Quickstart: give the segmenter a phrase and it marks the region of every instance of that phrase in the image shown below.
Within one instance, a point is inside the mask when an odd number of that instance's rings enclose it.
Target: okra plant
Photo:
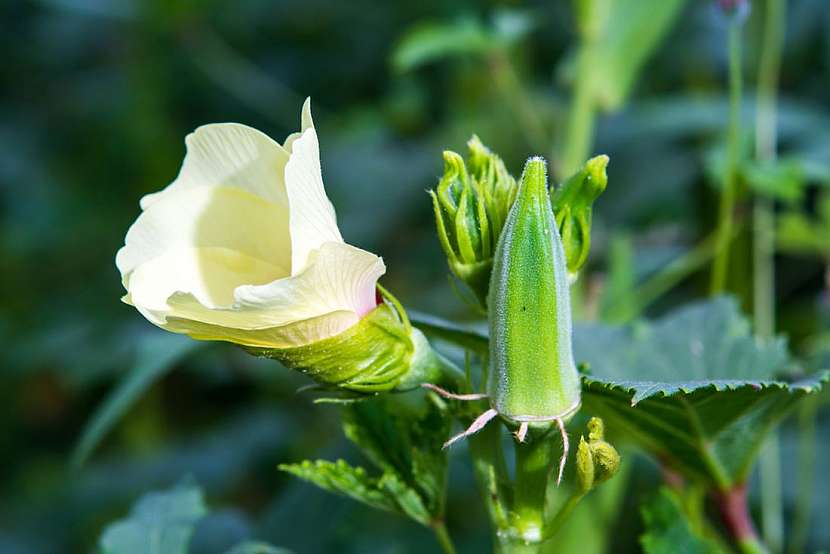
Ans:
[[[567,144],[547,158],[529,150],[523,167],[512,167],[474,134],[465,153],[443,152],[443,172],[423,197],[422,209],[435,217],[435,248],[442,248],[465,324],[415,311],[379,282],[388,270],[381,257],[345,242],[324,186],[320,146],[308,99],[301,109],[300,130],[279,141],[240,123],[201,126],[186,138],[187,151],[178,176],[162,191],[147,195],[116,259],[126,293],[122,299],[157,327],[198,340],[228,342],[272,363],[273,371],[296,370],[308,377],[307,399],[336,406],[345,437],[364,455],[364,466],[341,459],[283,459],[279,471],[376,509],[394,513],[432,531],[436,550],[455,554],[454,525],[468,517],[447,502],[451,459],[464,460],[477,485],[495,553],[581,552],[574,528],[597,535],[601,551],[615,551],[609,512],[623,510],[636,487],[637,471],[658,471],[663,487],[643,500],[639,543],[646,554],[682,552],[759,554],[781,550],[755,530],[747,489],[754,467],[774,441],[776,425],[801,402],[820,391],[829,373],[803,371],[756,299],[754,332],[735,297],[727,295],[730,245],[737,228],[735,202],[743,187],[758,196],[754,224],[762,226],[771,209],[763,195],[770,178],[740,155],[740,52],[737,46],[747,7],[745,2],[718,2],[730,25],[731,94],[725,161],[711,172],[719,184],[720,211],[708,253],[693,259],[712,260],[712,295],[652,320],[642,318],[642,305],[608,310],[605,323],[585,316],[587,278],[583,275],[592,251],[592,210],[603,198],[613,160],[605,155],[590,156],[591,120],[600,109],[612,109],[624,100],[634,73],[603,87],[604,74],[588,80],[584,74],[601,61],[613,2],[577,1],[579,44]],[[149,537],[162,537],[162,553],[184,553],[195,525],[207,510],[199,489],[187,480],[173,490],[143,499],[128,517],[107,528],[99,543],[103,553],[131,553]],[[794,212],[780,218],[780,240],[786,247],[828,255],[818,227]],[[764,251],[767,228],[753,229],[758,264],[770,264],[771,250]],[[278,552],[268,545],[248,543],[231,552]],[[495,41],[486,54],[501,60],[508,43]],[[611,238],[624,253],[612,257],[610,273],[625,255],[625,238]],[[655,14],[670,19],[678,10],[667,2]],[[826,194],[819,215],[828,221]],[[152,515],[171,512],[172,524]]]
[[[728,299],[717,299],[667,318],[644,336],[623,328],[573,327],[571,291],[590,252],[592,207],[606,187],[608,156],[593,157],[560,185],[551,184],[545,159],[530,156],[516,181],[498,156],[473,136],[468,158],[446,151],[444,175],[431,195],[438,237],[453,275],[466,285],[487,315],[487,332],[470,330],[432,318],[412,317],[396,297],[378,283],[386,268],[380,257],[345,243],[323,186],[318,140],[308,99],[302,110],[302,130],[280,143],[251,128],[233,124],[203,126],[187,138],[188,150],[179,176],[165,190],[148,196],[117,257],[129,303],[158,327],[198,339],[227,341],[308,375],[323,401],[341,403],[345,434],[375,466],[373,470],[338,461],[302,461],[280,465],[283,471],[377,508],[396,512],[432,529],[445,552],[454,552],[445,500],[449,455],[465,443],[491,520],[494,548],[500,552],[540,552],[552,546],[577,505],[616,476],[625,460],[605,431],[606,426],[655,454],[674,484],[660,500],[674,511],[689,509],[685,495],[700,490],[720,503],[728,536],[719,536],[706,526],[683,531],[708,548],[763,552],[748,517],[745,489],[750,467],[765,434],[798,399],[819,388],[822,376],[790,384],[771,380],[789,361],[783,342],[752,339],[744,321]],[[463,358],[442,353],[438,343],[454,343],[465,351]],[[118,543],[117,527],[103,543]],[[459,423],[465,429],[450,438],[451,428]],[[574,450],[570,433],[581,436]]]

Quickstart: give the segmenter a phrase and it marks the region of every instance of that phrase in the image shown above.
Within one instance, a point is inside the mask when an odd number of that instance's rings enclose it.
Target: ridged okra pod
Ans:
[[[510,210],[496,248],[489,290],[490,365],[487,390],[492,408],[501,416],[518,423],[547,422],[566,419],[577,410],[580,400],[580,381],[572,353],[572,325],[566,257],[552,208],[547,187],[546,163],[543,158],[533,157],[526,164],[515,201]]]

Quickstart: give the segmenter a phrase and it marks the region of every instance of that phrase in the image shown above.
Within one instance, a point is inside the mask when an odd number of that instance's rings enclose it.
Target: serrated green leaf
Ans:
[[[167,491],[147,493],[133,507],[127,518],[116,522],[107,527],[100,540],[100,549],[105,554],[185,554],[192,534],[197,523],[207,512],[201,491],[194,483],[184,482]]]
[[[378,479],[370,477],[363,468],[351,466],[343,460],[332,462],[323,460],[311,461],[307,460],[296,464],[281,464],[279,468],[300,478],[310,482],[323,489],[346,496],[378,509],[401,513],[397,501],[385,490],[378,487]]]
[[[118,385],[111,390],[86,424],[73,452],[70,464],[76,468],[81,466],[106,435],[118,422],[134,403],[156,382],[186,356],[204,344],[183,336],[159,331],[143,336],[138,345],[135,363]]]
[[[676,493],[666,488],[662,488],[652,500],[642,508],[642,514],[645,525],[645,533],[639,538],[645,554],[722,554],[722,550],[716,545],[701,537],[696,536],[687,521]]]
[[[447,465],[447,453],[441,446],[449,435],[449,418],[443,416],[439,408],[424,396],[412,396],[407,403],[401,398],[382,397],[347,407],[344,411],[343,425],[346,436],[359,447],[375,466],[383,472],[385,478],[392,474],[402,484],[415,493],[432,518],[442,517]],[[419,521],[429,521],[420,516],[413,518]],[[412,511],[417,513],[421,508]]]
[[[748,322],[740,313],[733,298],[719,298],[685,307],[653,323],[640,323],[625,327],[582,326],[574,334],[576,360],[589,363],[590,373],[584,379],[585,404],[587,408],[603,415],[607,423],[625,429],[642,446],[689,477],[701,479],[721,488],[745,481],[758,449],[767,432],[802,396],[820,389],[827,373],[792,383],[775,380],[791,364],[784,340],[780,339],[761,340],[752,336]]]

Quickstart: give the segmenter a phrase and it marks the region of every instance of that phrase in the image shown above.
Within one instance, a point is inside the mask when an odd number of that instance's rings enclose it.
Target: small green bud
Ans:
[[[466,164],[460,155],[451,151],[444,151],[445,171],[435,191],[429,191],[432,198],[439,239],[447,257],[452,273],[470,287],[483,307],[486,301],[494,250],[505,219],[516,193],[516,183],[507,171],[501,159],[484,146],[475,135],[468,143],[470,155]]]
[[[594,483],[594,463],[589,444],[585,441],[584,437],[580,437],[580,441],[577,449],[576,458],[576,464],[577,484],[581,492],[584,494],[590,491]]]
[[[446,363],[431,347],[421,332],[411,326],[400,307],[382,303],[354,325],[337,335],[298,347],[276,348],[242,347],[252,354],[277,360],[287,367],[304,373],[325,387],[360,393],[374,393],[395,390],[407,390],[417,387],[426,382],[434,383],[443,380],[443,372],[449,369]]]
[[[569,272],[574,276],[587,260],[590,249],[590,239],[593,203],[605,189],[607,184],[606,168],[609,160],[608,156],[602,155],[588,160],[583,167],[557,188],[552,197],[553,208],[565,250]]]
[[[577,479],[580,490],[585,494],[598,484],[608,480],[618,472],[620,464],[620,456],[614,447],[604,440],[603,421],[596,417],[592,417],[588,424],[589,438],[587,442],[582,436],[577,452]]]
[[[539,157],[528,160],[519,187],[516,199],[509,213],[496,249],[490,286],[489,309],[490,343],[490,369],[487,389],[492,408],[508,419],[519,422],[540,422],[567,419],[577,410],[580,400],[580,380],[572,354],[570,294],[565,257],[547,189],[546,162]]]

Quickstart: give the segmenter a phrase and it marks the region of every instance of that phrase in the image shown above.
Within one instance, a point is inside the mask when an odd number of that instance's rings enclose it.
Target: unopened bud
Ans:
[[[516,192],[516,182],[506,169],[501,159],[484,146],[474,135],[468,143],[470,154],[466,163],[460,155],[451,151],[444,151],[445,170],[437,188],[431,194],[439,238],[453,274],[470,287],[481,305],[485,307],[495,247]]]
[[[587,493],[593,487],[611,478],[618,472],[620,465],[620,455],[613,446],[604,440],[604,434],[603,423],[601,419],[594,417],[588,423],[589,438],[587,442],[582,436],[577,452],[577,474],[578,486],[583,493]]]
[[[575,275],[587,260],[590,249],[590,241],[593,204],[606,188],[607,182],[606,168],[609,160],[608,156],[602,155],[588,160],[583,167],[556,189],[552,196],[552,206],[565,250],[569,274]]]

